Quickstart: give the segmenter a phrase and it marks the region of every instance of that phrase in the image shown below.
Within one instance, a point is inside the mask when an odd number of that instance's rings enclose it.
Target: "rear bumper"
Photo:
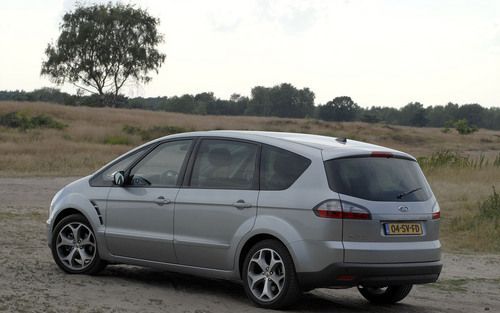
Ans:
[[[321,287],[351,287],[359,285],[370,286],[378,286],[431,283],[437,281],[443,265],[441,261],[433,262],[407,263],[383,264],[342,263],[333,264],[318,272],[297,272],[299,283],[303,289],[308,290]]]

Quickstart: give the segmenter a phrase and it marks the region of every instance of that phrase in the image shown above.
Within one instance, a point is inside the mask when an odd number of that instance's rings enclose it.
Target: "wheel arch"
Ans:
[[[54,208],[49,219],[51,225],[50,230],[51,232],[55,228],[58,222],[63,218],[71,214],[79,214],[85,217],[87,221],[90,225],[94,232],[98,232],[103,225],[102,221],[101,211],[98,210],[94,201],[79,193],[72,193],[65,196]]]
[[[260,241],[267,239],[273,239],[278,241],[283,244],[291,255],[295,267],[298,261],[296,252],[290,243],[301,240],[300,234],[298,232],[287,220],[271,215],[258,215],[253,228],[243,239],[240,244],[240,247],[237,251],[235,263],[236,276],[241,279],[243,263],[246,255],[253,245]]]
[[[242,271],[245,258],[250,249],[256,244],[261,241],[270,239],[279,241],[280,242],[286,246],[283,242],[283,241],[278,238],[275,236],[268,233],[258,233],[247,239],[240,251],[238,257],[237,270],[238,268],[238,276],[241,280],[242,276]]]
[[[58,224],[62,219],[68,216],[76,214],[81,215],[86,219],[88,223],[92,226],[92,225],[88,217],[83,211],[71,207],[60,210],[54,218],[54,221],[52,225],[52,231]]]

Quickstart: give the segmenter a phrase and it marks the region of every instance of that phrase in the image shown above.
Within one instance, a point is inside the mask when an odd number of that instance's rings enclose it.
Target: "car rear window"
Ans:
[[[350,157],[346,158],[334,159],[325,162],[325,167],[330,187],[333,191],[350,196],[373,201],[423,201],[428,200],[431,196],[431,192],[428,184],[417,162],[406,159],[392,157],[388,158],[376,157]]]

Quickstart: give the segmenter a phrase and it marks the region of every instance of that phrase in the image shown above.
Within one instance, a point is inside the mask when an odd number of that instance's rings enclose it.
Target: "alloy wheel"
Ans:
[[[71,222],[61,228],[57,236],[56,245],[56,250],[60,261],[68,268],[75,271],[80,271],[87,268],[91,264],[95,257],[96,253],[96,241],[93,232],[85,224],[78,222]]]
[[[285,267],[281,257],[275,250],[268,248],[257,250],[250,260],[247,271],[248,285],[253,295],[259,300],[263,302],[268,302],[272,301],[278,297],[282,291],[285,281]]]

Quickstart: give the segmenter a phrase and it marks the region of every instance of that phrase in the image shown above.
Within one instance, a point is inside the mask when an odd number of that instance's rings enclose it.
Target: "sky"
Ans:
[[[487,107],[500,107],[500,0],[463,1],[459,0],[302,0],[212,0],[208,1],[139,0],[120,2],[132,4],[147,10],[160,19],[159,31],[165,35],[165,42],[158,48],[168,55],[164,64],[148,85],[129,82],[122,91],[128,96],[156,97],[198,93],[212,90],[217,97],[226,99],[233,93],[249,96],[252,86],[272,86],[287,82],[299,88],[309,87],[316,95],[316,104],[322,104],[338,96],[349,96],[361,106],[387,106],[400,107],[417,100],[425,105],[443,105],[449,102],[460,103],[478,103]],[[57,87],[74,94],[75,90],[71,85],[56,86],[46,77],[40,77],[40,69],[47,43],[57,40],[60,22],[64,13],[73,10],[77,0],[3,0],[0,4],[0,90],[31,90],[43,87]],[[103,3],[107,1],[89,1],[79,3]]]

